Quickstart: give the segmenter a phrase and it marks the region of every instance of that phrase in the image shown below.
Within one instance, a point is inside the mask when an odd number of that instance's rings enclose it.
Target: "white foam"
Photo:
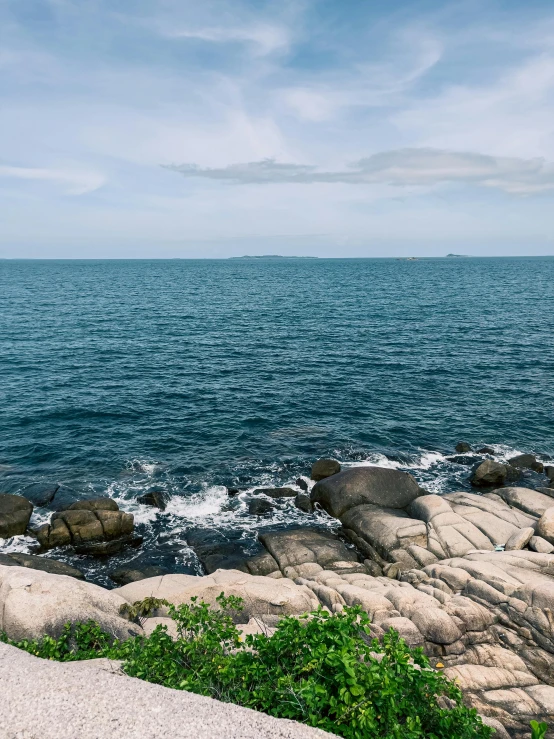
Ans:
[[[16,552],[23,553],[30,553],[32,546],[37,544],[36,540],[31,537],[23,535],[19,535],[5,539],[0,538],[0,552],[7,554]]]
[[[200,492],[187,497],[179,496],[173,496],[167,505],[166,512],[180,518],[192,520],[202,519],[212,517],[222,512],[223,506],[227,503],[229,499],[225,486],[212,486],[206,488]]]
[[[126,463],[126,467],[129,471],[143,473],[149,476],[152,476],[160,465],[158,462],[154,462],[145,460],[136,459],[134,460],[130,460]]]

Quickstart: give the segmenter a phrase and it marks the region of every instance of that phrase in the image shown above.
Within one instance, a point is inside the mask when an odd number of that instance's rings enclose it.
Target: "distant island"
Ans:
[[[318,257],[312,256],[298,256],[290,255],[292,256],[274,255],[243,255],[245,256],[233,257],[229,257],[229,259],[242,259],[280,259],[318,259]]]
[[[453,254],[451,253],[446,255],[446,258],[468,258],[469,255]]]

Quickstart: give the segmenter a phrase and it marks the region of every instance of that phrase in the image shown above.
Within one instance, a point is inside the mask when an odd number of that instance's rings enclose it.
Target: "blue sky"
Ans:
[[[451,251],[481,255],[554,254],[554,5],[552,1],[442,2],[347,0],[194,0],[0,0],[0,257],[208,257],[267,253],[345,256],[441,255]]]

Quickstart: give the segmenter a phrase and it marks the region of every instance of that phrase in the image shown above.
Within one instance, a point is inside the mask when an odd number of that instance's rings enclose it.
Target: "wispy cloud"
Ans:
[[[0,166],[0,178],[35,181],[51,183],[61,187],[65,193],[73,195],[81,195],[95,191],[104,185],[106,180],[104,176],[97,172],[85,171],[51,169],[8,166]]]
[[[196,39],[213,43],[242,43],[253,44],[255,54],[265,55],[288,48],[290,41],[290,32],[285,28],[281,26],[269,25],[256,25],[248,27],[216,27],[193,29],[164,29],[164,35],[169,38],[180,39]]]
[[[256,162],[234,164],[219,168],[203,168],[193,164],[166,165],[166,168],[177,172],[184,176],[224,181],[236,184],[274,184],[291,183],[302,184],[325,183],[339,183],[355,185],[382,184],[397,186],[425,186],[452,183],[464,183],[500,189],[508,193],[525,195],[554,189],[554,165],[540,158],[528,160],[515,158],[489,156],[471,152],[455,152],[425,148],[412,148],[379,153],[359,160],[343,171],[323,171],[314,166],[289,163],[280,163],[271,158]]]

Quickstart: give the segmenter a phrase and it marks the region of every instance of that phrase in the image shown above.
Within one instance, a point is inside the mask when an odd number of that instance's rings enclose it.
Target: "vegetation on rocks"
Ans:
[[[475,710],[464,706],[459,688],[432,668],[420,648],[411,651],[395,631],[390,630],[380,643],[369,638],[369,617],[360,607],[346,607],[342,613],[330,614],[322,608],[300,617],[286,617],[280,620],[274,632],[243,636],[233,619],[242,606],[241,599],[221,594],[217,610],[197,600],[177,606],[154,599],[133,605],[128,614],[139,621],[164,604],[177,626],[178,639],[171,639],[164,625],[159,625],[150,636],[135,636],[125,641],[115,640],[95,623],[66,625],[59,639],[48,637],[35,641],[8,642],[37,656],[62,661],[71,661],[103,657],[121,660],[128,675],[173,688],[186,690],[261,711],[276,717],[296,720],[350,739],[440,739],[447,736],[459,739],[489,739],[493,730],[483,725]]]

